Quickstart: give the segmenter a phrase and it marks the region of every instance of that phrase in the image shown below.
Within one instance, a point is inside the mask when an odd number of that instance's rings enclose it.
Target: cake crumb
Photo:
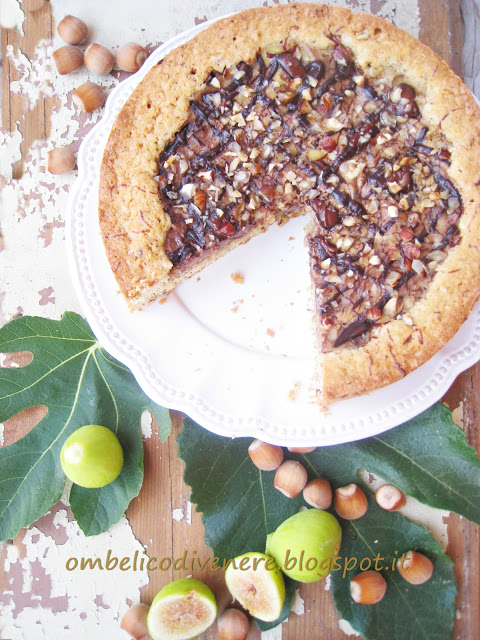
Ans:
[[[243,284],[244,282],[244,276],[240,273],[236,272],[231,274],[231,277],[234,282],[238,284]]]
[[[271,336],[271,337],[275,336],[275,331],[273,329],[269,328],[266,331],[267,335]]]
[[[297,393],[299,389],[300,385],[300,383],[299,382],[295,382],[293,388],[289,391],[288,396],[289,400],[293,402],[296,400]]]
[[[167,298],[165,297],[159,300],[159,304],[162,305],[166,303],[167,302]]]
[[[231,309],[232,314],[233,313],[237,313],[239,309],[239,306],[244,303],[244,299],[240,299],[233,302],[233,304],[234,305]]]

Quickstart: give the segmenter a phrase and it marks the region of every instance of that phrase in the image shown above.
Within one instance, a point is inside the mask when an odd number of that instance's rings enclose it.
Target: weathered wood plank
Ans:
[[[465,33],[463,51],[464,78],[466,83],[477,97],[480,98],[480,57],[479,53],[480,49],[480,0],[461,0],[461,11]]]
[[[52,39],[53,26],[51,6],[49,2],[45,2],[41,9],[32,12],[26,11],[26,18],[23,26],[24,36],[14,30],[3,30],[1,39],[2,55],[2,128],[9,131],[13,131],[17,125],[22,134],[21,150],[23,159],[35,140],[48,138],[50,130],[50,118],[52,109],[55,102],[54,98],[39,99],[34,108],[30,110],[26,96],[10,92],[10,82],[19,79],[19,73],[15,66],[7,55],[7,47],[13,47],[14,56],[19,49],[29,58],[33,57],[38,42],[43,39]],[[23,174],[23,160],[19,160],[13,167],[13,177],[17,179]]]
[[[471,88],[480,69],[478,62],[479,45],[478,36],[480,23],[479,18],[479,0],[462,0],[461,4],[455,0],[422,0],[420,7],[421,24],[420,39],[427,44],[446,60],[457,74],[464,76],[463,56],[465,56],[467,74],[465,79]],[[458,639],[476,638],[480,624],[480,610],[474,603],[480,602],[480,579],[478,571],[471,569],[480,565],[480,532],[478,527],[453,514],[448,519],[448,553],[454,562],[459,591],[457,606],[460,614],[456,624],[455,634]],[[468,442],[480,452],[480,432],[478,428],[480,369],[480,365],[476,365],[458,377],[443,400],[453,409],[463,402],[464,426]]]

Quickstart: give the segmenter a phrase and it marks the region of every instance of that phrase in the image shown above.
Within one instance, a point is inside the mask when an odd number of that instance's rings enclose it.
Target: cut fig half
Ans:
[[[285,588],[283,576],[273,558],[262,553],[251,552],[235,558],[227,568],[225,575],[226,585],[233,597],[254,617],[267,622],[273,622],[280,616],[285,598]]]
[[[214,595],[207,585],[198,580],[191,578],[177,580],[165,586],[157,595],[153,601],[147,619],[148,630],[152,640],[189,640],[196,637],[208,629],[215,620],[217,613],[217,608]]]

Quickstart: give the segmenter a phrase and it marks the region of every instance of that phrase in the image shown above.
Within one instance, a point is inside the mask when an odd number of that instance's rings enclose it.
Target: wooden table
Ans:
[[[191,525],[188,516],[189,488],[182,483],[183,465],[177,458],[175,437],[181,428],[181,416],[175,415],[173,433],[165,444],[160,442],[155,431],[145,445],[145,481],[140,494],[129,507],[127,516],[135,535],[147,548],[150,556],[175,558],[181,557],[185,549],[197,550],[199,556],[208,557],[209,552],[204,545],[204,532],[200,514],[193,512]],[[475,40],[475,27],[479,28],[479,0],[420,0],[421,27],[419,37],[445,59],[459,75],[463,75],[463,59],[466,63],[467,81],[479,91],[479,73],[475,55],[479,55],[478,44]],[[2,32],[3,82],[2,126],[4,130],[12,130],[18,120],[23,134],[22,150],[25,156],[33,140],[47,138],[54,99],[41,100],[32,111],[25,111],[22,96],[9,93],[9,81],[15,78],[16,70],[6,58],[6,45],[18,43],[25,54],[31,57],[39,38],[52,38],[53,26],[49,2],[40,11],[27,14],[23,38],[13,31]],[[480,629],[480,528],[452,514],[448,519],[448,553],[455,562],[459,591],[457,605],[460,613],[456,626],[456,638],[470,640],[479,637]],[[338,617],[329,593],[325,592],[323,583],[300,587],[300,593],[305,602],[305,615],[292,614],[288,624],[282,626],[282,638],[289,640],[323,637],[335,640],[346,637],[338,625]],[[469,443],[480,452],[480,364],[461,374],[443,400],[452,409],[463,403],[463,422]],[[16,440],[36,423],[41,415],[36,409],[25,413],[19,418],[8,421],[5,428],[5,445]],[[162,586],[180,575],[173,572],[152,572],[149,584],[143,589],[142,600],[148,603]],[[210,584],[219,598],[220,607],[229,600],[221,576],[203,572],[199,577]],[[172,519],[172,508],[181,508],[187,516],[178,522]],[[14,178],[22,175],[22,162],[14,166]],[[253,627],[248,638],[259,638],[261,634]],[[14,543],[20,546],[24,532],[20,532]],[[216,638],[214,629],[201,637]],[[462,23],[461,9],[466,19],[465,33]],[[0,590],[2,586],[2,577],[0,573]]]

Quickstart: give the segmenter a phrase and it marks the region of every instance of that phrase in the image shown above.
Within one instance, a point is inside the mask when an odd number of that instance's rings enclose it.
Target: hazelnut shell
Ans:
[[[353,520],[361,518],[366,512],[368,508],[368,501],[364,492],[357,484],[351,484],[346,486],[338,488],[335,492],[334,503],[335,508],[339,516],[348,520]]]
[[[285,460],[279,467],[276,472],[274,480],[274,487],[286,496],[292,499],[301,493],[307,482],[307,473],[302,464],[294,460]]]
[[[103,106],[106,99],[106,95],[102,87],[92,82],[86,82],[79,86],[73,93],[72,99],[75,104],[84,111],[91,112]]]
[[[360,573],[351,579],[350,584],[350,590],[352,598],[357,604],[370,605],[376,604],[382,600],[386,592],[387,586],[386,582],[382,575],[376,571],[373,570]]]
[[[132,72],[136,72],[143,64],[148,56],[147,52],[140,44],[129,42],[118,48],[115,57],[117,66],[123,71]]]
[[[72,45],[81,44],[88,38],[88,26],[80,19],[71,15],[66,15],[60,22],[57,27],[57,31],[61,39],[65,42]]]
[[[113,53],[101,45],[96,43],[91,43],[85,52],[84,57],[85,66],[93,73],[100,75],[109,74],[113,67],[115,59]]]
[[[60,75],[66,75],[78,69],[83,65],[84,57],[82,51],[73,45],[66,45],[54,51],[52,55],[57,70]]]
[[[278,446],[266,443],[258,439],[252,441],[248,449],[249,456],[254,464],[260,469],[264,471],[271,471],[277,469],[283,461],[284,454],[282,448]]]

